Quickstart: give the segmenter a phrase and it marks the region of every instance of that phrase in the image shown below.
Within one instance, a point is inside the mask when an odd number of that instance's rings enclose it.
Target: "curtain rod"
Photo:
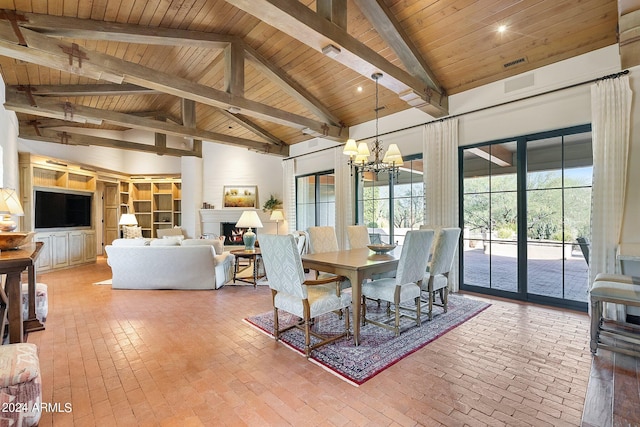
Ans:
[[[496,104],[441,118],[395,130],[386,132],[376,136],[383,136],[388,135],[426,125],[470,114],[475,113],[494,108],[499,107],[545,95],[597,82],[603,80],[618,78],[629,73],[629,69],[611,74],[559,88],[553,89],[540,93],[527,96],[523,98],[516,99]],[[336,145],[300,155],[288,157],[282,160],[288,160],[333,149],[345,145],[343,144],[338,144]],[[369,139],[369,137],[358,140],[358,141]]]

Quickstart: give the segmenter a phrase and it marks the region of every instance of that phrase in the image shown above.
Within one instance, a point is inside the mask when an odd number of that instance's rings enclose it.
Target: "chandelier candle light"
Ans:
[[[382,77],[382,73],[375,73],[371,76],[376,82],[376,93],[375,97],[376,101],[375,114],[375,138],[371,146],[371,152],[365,142],[356,143],[354,139],[348,139],[342,153],[349,156],[349,165],[361,175],[365,172],[371,172],[377,174],[381,172],[387,172],[397,177],[399,170],[399,166],[403,164],[401,152],[396,144],[391,144],[384,155],[378,129],[379,112],[383,107],[379,107],[379,97],[378,80]],[[372,160],[368,157],[372,154],[374,156]]]

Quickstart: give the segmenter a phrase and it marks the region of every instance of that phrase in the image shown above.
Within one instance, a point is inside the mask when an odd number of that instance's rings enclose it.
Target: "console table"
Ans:
[[[0,274],[7,274],[5,288],[0,293],[0,313],[3,331],[8,319],[9,325],[9,343],[19,343],[23,342],[25,325],[23,325],[22,310],[21,273],[28,268],[29,276],[29,316],[31,317],[32,312],[31,308],[35,301],[35,274],[34,270],[35,262],[43,246],[43,242],[33,242],[13,250],[4,250],[0,251]],[[37,326],[33,324],[32,319],[28,319],[29,323],[25,326],[29,330],[37,330]]]

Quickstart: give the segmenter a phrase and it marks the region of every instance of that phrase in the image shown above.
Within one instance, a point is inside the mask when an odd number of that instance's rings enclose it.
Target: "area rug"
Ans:
[[[387,368],[420,349],[432,341],[468,320],[490,306],[490,304],[459,295],[449,295],[448,313],[444,313],[442,308],[434,307],[434,318],[430,322],[425,314],[421,327],[416,327],[415,322],[406,318],[402,318],[402,325],[406,327],[396,339],[392,331],[370,324],[361,327],[359,347],[354,346],[352,338],[339,340],[313,351],[310,360],[355,386],[362,384]],[[314,327],[320,332],[327,335],[338,335],[344,328],[344,321],[331,313],[316,319]],[[304,356],[304,333],[296,327],[281,334],[281,341]],[[273,311],[243,319],[250,325],[272,337],[273,325]],[[383,316],[386,310],[384,302],[380,308],[375,301],[370,301],[367,305],[367,316],[372,318]],[[298,321],[297,317],[281,311],[279,315],[280,327],[288,326]],[[317,341],[312,336],[312,343]]]

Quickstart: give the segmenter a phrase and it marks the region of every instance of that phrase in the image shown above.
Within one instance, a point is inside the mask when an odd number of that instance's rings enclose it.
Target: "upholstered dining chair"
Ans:
[[[305,334],[305,354],[308,359],[313,350],[328,343],[349,335],[349,307],[351,303],[351,293],[341,293],[338,283],[341,277],[337,276],[320,280],[306,280],[301,259],[296,242],[292,235],[262,235],[260,239],[260,247],[271,290],[274,310],[274,337],[278,341],[281,333],[294,327],[302,329]],[[338,312],[342,315],[344,309],[345,332],[335,336],[325,337],[312,330],[312,320],[321,315],[333,312]],[[279,330],[278,314],[279,310],[283,310],[301,318],[303,322],[297,322],[292,325]],[[311,345],[311,336],[317,337],[321,341]],[[335,287],[327,286],[331,282],[336,283]]]
[[[347,227],[347,234],[349,245],[351,249],[364,248],[371,244],[370,240],[369,231],[367,227],[362,225],[352,225]]]
[[[433,248],[431,258],[427,268],[427,271],[421,285],[421,290],[428,293],[428,316],[431,321],[433,317],[433,305],[441,306],[447,313],[448,295],[448,286],[449,274],[453,266],[453,262],[458,244],[461,228],[440,228],[437,232],[437,236]],[[435,292],[439,293],[441,304],[435,304]]]
[[[366,282],[362,286],[362,321],[364,325],[368,322],[394,331],[397,337],[400,333],[400,318],[404,316],[411,317],[401,311],[400,305],[411,300],[415,302],[415,323],[420,327],[421,284],[427,267],[428,259],[434,235],[433,230],[413,230],[406,233],[395,278],[383,278]],[[384,321],[370,319],[366,317],[366,298],[380,300],[394,304],[395,318],[390,317],[390,307],[388,304],[387,313],[388,319]],[[389,325],[393,321],[393,326]]]
[[[315,226],[308,228],[309,244],[309,252],[314,253],[333,252],[339,250],[338,242],[334,227],[328,226]],[[316,271],[316,279],[323,279],[332,277],[336,276],[329,273]],[[344,278],[341,283],[341,287],[343,290],[352,286],[348,279]]]

